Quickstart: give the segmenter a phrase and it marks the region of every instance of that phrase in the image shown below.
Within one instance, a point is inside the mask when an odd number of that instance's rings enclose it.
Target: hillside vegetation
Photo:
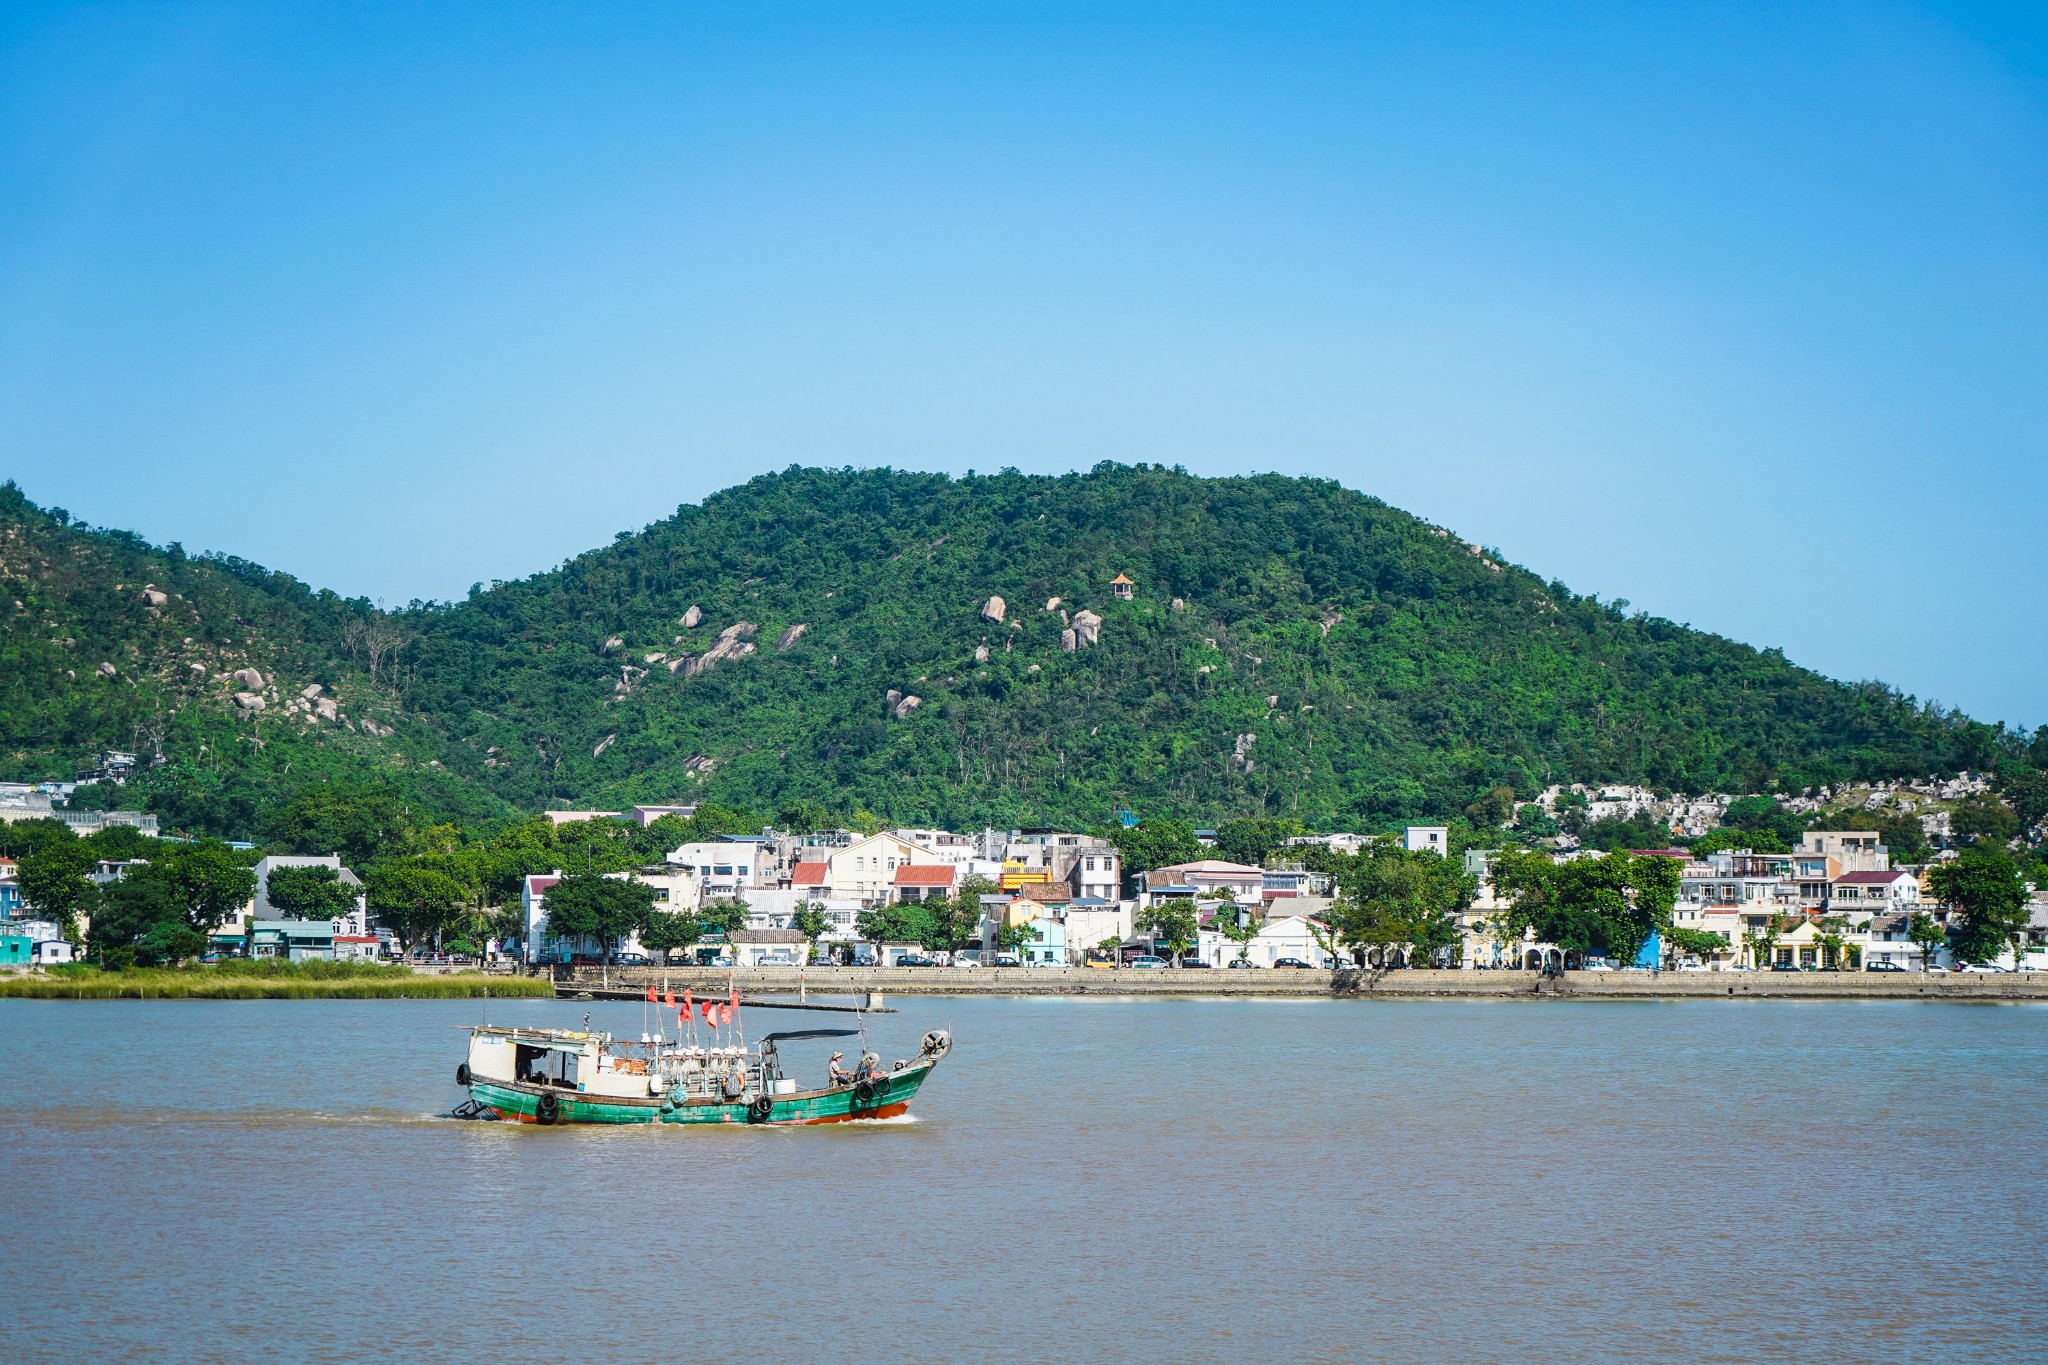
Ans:
[[[1917,705],[1881,684],[1840,684],[1755,648],[1584,598],[1376,500],[1325,481],[1269,476],[1205,480],[1162,468],[1107,466],[1061,478],[796,469],[751,480],[549,572],[388,616],[234,560],[193,558],[115,533],[65,526],[9,489],[0,509],[7,559],[0,590],[26,601],[7,620],[0,724],[17,773],[160,731],[166,760],[145,789],[189,823],[229,831],[301,781],[377,781],[462,819],[551,805],[712,798],[770,816],[800,801],[907,822],[1102,824],[1117,809],[1211,821],[1234,815],[1289,816],[1322,827],[1455,812],[1486,790],[1580,780],[1741,791],[2025,764],[2019,736]],[[245,661],[282,676],[281,700],[303,679],[341,696],[344,722],[239,715],[219,677]],[[172,596],[155,617],[139,595],[144,580]],[[1134,581],[1130,601],[1111,592],[1119,573]]]

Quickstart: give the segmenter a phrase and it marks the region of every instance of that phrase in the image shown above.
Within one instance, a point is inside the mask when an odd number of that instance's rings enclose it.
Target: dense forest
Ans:
[[[0,649],[0,737],[8,776],[57,776],[108,744],[164,757],[140,782],[152,803],[189,826],[233,833],[307,781],[378,782],[447,817],[472,820],[550,805],[710,799],[769,813],[801,801],[908,822],[1103,824],[1116,809],[1180,818],[1287,817],[1325,828],[1448,814],[1503,785],[1526,796],[1552,781],[1631,781],[1667,789],[1756,791],[1848,780],[2025,766],[2043,756],[2042,742],[1921,706],[1881,685],[1836,683],[1762,650],[1579,596],[1445,530],[1327,481],[1268,476],[1209,480],[1158,467],[1106,466],[1060,477],[799,469],[757,478],[542,574],[388,615],[233,559],[193,557],[36,509],[10,483],[0,497],[0,593],[11,599]],[[276,698],[260,713],[235,703],[231,671],[257,667]],[[298,704],[312,682],[340,706],[332,722]]]

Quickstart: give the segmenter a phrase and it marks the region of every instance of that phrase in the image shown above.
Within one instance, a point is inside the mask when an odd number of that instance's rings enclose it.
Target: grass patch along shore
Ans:
[[[301,964],[237,961],[211,966],[103,971],[90,966],[69,966],[0,979],[0,998],[109,1000],[114,999],[410,999],[552,997],[552,983],[544,978],[489,976],[479,973],[417,974],[402,966],[317,962]]]

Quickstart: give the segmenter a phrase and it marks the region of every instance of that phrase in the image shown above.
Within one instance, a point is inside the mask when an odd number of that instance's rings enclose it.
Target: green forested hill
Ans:
[[[35,687],[0,689],[0,729],[17,762],[125,739],[139,711],[187,696],[213,717],[233,707],[176,672],[190,627],[134,617],[135,577],[220,595],[206,649],[218,668],[263,649],[278,670],[337,687],[391,736],[314,723],[289,727],[298,765],[375,772],[461,811],[709,797],[771,813],[796,799],[916,821],[1101,823],[1117,807],[1206,819],[1271,812],[1329,825],[1452,812],[1499,783],[1528,794],[1550,780],[1629,780],[1685,789],[1738,789],[1991,766],[2014,742],[1997,729],[1924,711],[1882,686],[1839,684],[1748,646],[1586,600],[1378,501],[1327,482],[1270,476],[1207,480],[1164,469],[1106,466],[1061,478],[800,470],[758,478],[536,577],[387,617],[236,562],[192,560],[115,535],[59,527],[15,497],[4,522],[94,547],[71,581],[72,617],[51,616],[61,589],[45,580],[43,616],[17,611],[6,642],[39,670]],[[84,657],[87,605],[92,624],[149,682],[119,704],[51,670]],[[259,764],[248,802],[291,786],[274,753],[215,737],[205,762],[165,747],[180,782]],[[1101,617],[1097,643],[1066,651],[1061,635],[1080,609]],[[389,637],[373,683],[361,636],[372,627]],[[1007,600],[1002,623],[980,616],[993,595]],[[1119,572],[1136,583],[1129,602],[1111,593]],[[69,648],[45,638],[58,628],[80,635]]]
[[[391,693],[393,627],[363,601],[349,602],[244,561],[149,545],[130,533],[85,527],[63,512],[38,509],[10,482],[0,485],[0,780],[68,779],[107,747],[136,752],[145,763],[161,758],[137,784],[173,827],[236,835],[257,833],[264,810],[307,782],[337,779],[388,787],[430,812],[474,818],[513,813],[500,799],[433,766],[439,734],[406,715]],[[338,706],[332,721],[297,700],[314,683]],[[237,691],[264,698],[261,711],[236,705]],[[246,668],[262,674],[261,689],[233,677]]]
[[[1927,714],[1882,687],[1839,685],[1766,652],[1584,600],[1380,502],[1327,482],[1270,476],[1210,480],[1170,471],[1107,466],[1062,478],[801,470],[756,479],[546,574],[409,618],[421,636],[406,701],[447,727],[509,801],[662,799],[700,791],[767,810],[799,797],[904,819],[1099,822],[1116,806],[1202,817],[1262,811],[1331,823],[1455,810],[1495,783],[1528,792],[1550,780],[1628,779],[1703,790],[1984,765],[1997,741],[1987,728]],[[757,651],[690,676],[669,666],[745,622]],[[1102,616],[1099,644],[1067,653],[1053,599]],[[1003,624],[980,619],[991,594],[1007,599]],[[1119,572],[1137,584],[1130,602],[1111,595]],[[899,719],[891,691],[922,701]]]

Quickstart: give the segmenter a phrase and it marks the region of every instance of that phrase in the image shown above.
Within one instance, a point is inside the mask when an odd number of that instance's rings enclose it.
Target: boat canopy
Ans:
[[[848,1037],[857,1035],[857,1030],[835,1029],[816,1029],[810,1030],[777,1032],[768,1035],[760,1040],[763,1044],[782,1041],[832,1037]]]

